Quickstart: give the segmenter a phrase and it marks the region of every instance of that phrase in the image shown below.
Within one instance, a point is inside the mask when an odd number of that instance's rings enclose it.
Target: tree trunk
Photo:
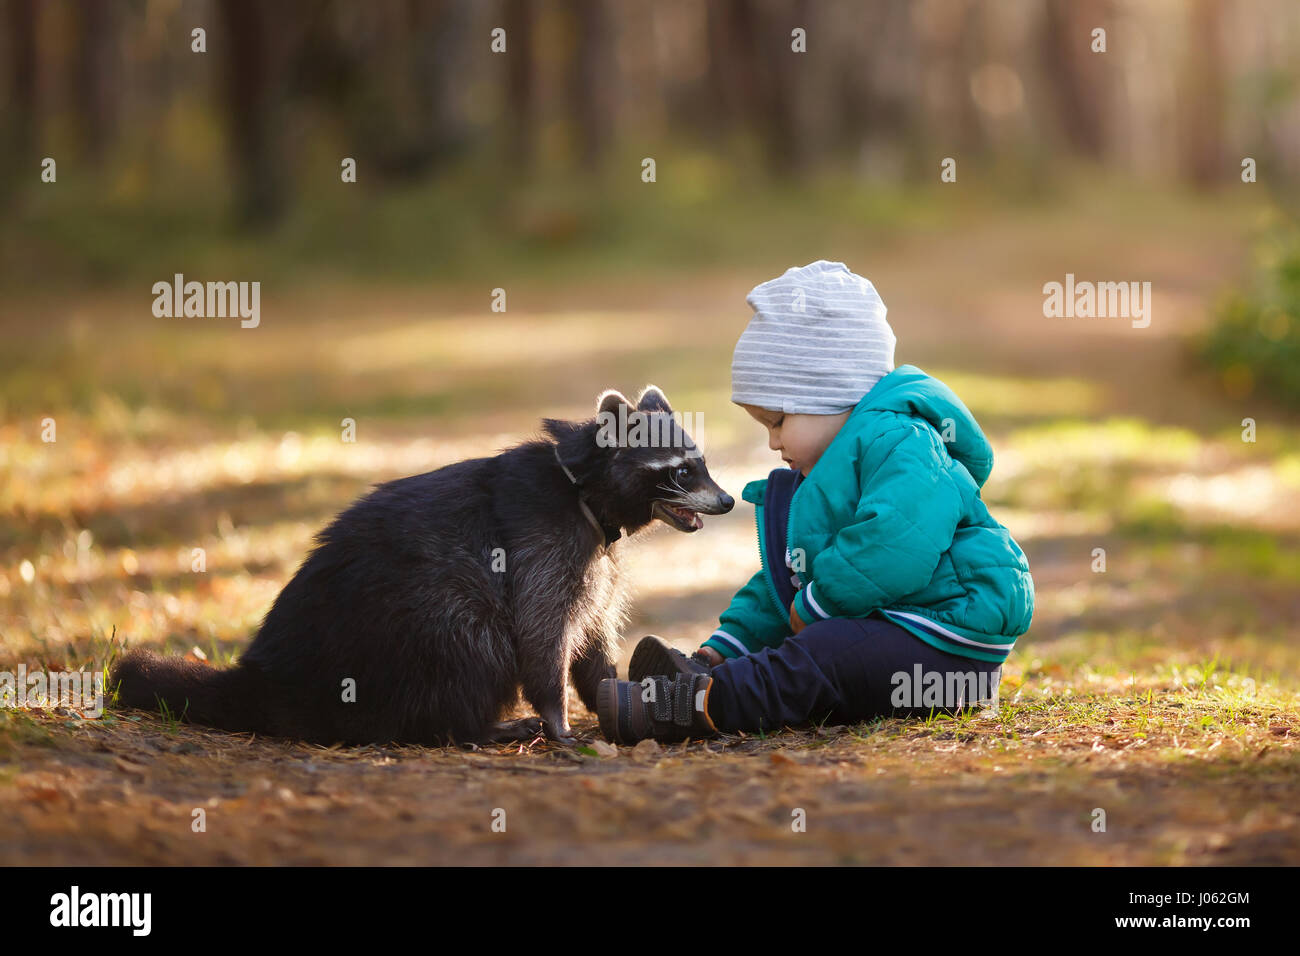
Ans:
[[[1045,11],[1043,43],[1044,71],[1049,78],[1067,140],[1074,149],[1092,159],[1103,159],[1106,145],[1103,115],[1105,73],[1103,69],[1106,53],[1093,53],[1091,31],[1097,27],[1109,27],[1108,5],[1100,0],[1048,0]]]
[[[83,0],[78,9],[77,23],[79,54],[76,72],[76,88],[77,104],[85,139],[86,155],[93,164],[101,164],[116,132],[117,109],[119,100],[120,64],[118,26],[120,19],[116,5],[109,0]]]
[[[1221,42],[1222,6],[1219,0],[1196,0],[1190,11],[1189,38],[1185,71],[1186,99],[1180,106],[1185,173],[1192,183],[1201,188],[1227,179],[1231,172],[1225,166],[1223,144],[1224,140],[1225,84]]]
[[[536,159],[537,107],[535,92],[535,66],[533,48],[533,36],[535,21],[534,5],[529,0],[507,0],[504,17],[507,40],[507,110],[510,127],[510,161],[519,170],[531,170]]]
[[[608,147],[613,126],[614,86],[616,75],[613,54],[614,37],[608,9],[604,0],[569,0],[576,41],[570,80],[570,99],[573,105],[578,143],[578,162],[585,171],[592,172],[597,169]]]
[[[37,158],[40,146],[37,100],[38,61],[37,56],[37,0],[9,0],[6,15],[9,37],[11,104],[5,111],[14,160],[20,166]]]
[[[224,70],[222,79],[232,158],[237,182],[237,215],[245,225],[256,227],[268,225],[278,219],[287,206],[275,133],[274,105],[278,97],[272,78],[270,9],[258,0],[221,0],[219,11],[222,28],[220,37],[209,36],[209,45],[216,41]]]

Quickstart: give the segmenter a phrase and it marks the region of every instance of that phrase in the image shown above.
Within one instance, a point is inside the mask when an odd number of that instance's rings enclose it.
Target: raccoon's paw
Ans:
[[[548,721],[543,717],[544,730],[548,741],[557,744],[568,747],[576,747],[582,744],[582,740],[575,736],[567,721],[562,722],[556,721]]]
[[[486,741],[492,743],[526,742],[546,733],[540,717],[533,716],[509,721],[498,722],[490,727],[486,736]]]

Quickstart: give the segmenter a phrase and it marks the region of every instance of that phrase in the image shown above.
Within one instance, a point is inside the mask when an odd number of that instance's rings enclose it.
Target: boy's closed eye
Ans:
[[[784,413],[756,407],[749,405],[742,405],[750,416],[761,424],[770,429],[776,429],[780,427],[784,420]]]

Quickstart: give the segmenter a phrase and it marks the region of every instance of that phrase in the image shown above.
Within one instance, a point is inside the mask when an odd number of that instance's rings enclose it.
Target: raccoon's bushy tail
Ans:
[[[172,716],[231,731],[261,731],[264,720],[260,698],[256,691],[253,676],[245,667],[219,669],[195,660],[173,656],[164,656],[137,648],[125,655],[110,670],[109,687],[119,687],[118,706],[160,711],[163,705]]]

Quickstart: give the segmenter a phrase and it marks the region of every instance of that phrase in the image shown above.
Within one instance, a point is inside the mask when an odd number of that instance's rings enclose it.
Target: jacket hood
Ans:
[[[952,435],[946,446],[951,457],[964,465],[978,486],[983,486],[992,471],[993,455],[991,446],[969,409],[948,386],[912,365],[901,365],[880,379],[855,408],[854,415],[867,411],[890,411],[925,419],[941,436]],[[951,420],[952,426],[945,432],[945,419]]]

